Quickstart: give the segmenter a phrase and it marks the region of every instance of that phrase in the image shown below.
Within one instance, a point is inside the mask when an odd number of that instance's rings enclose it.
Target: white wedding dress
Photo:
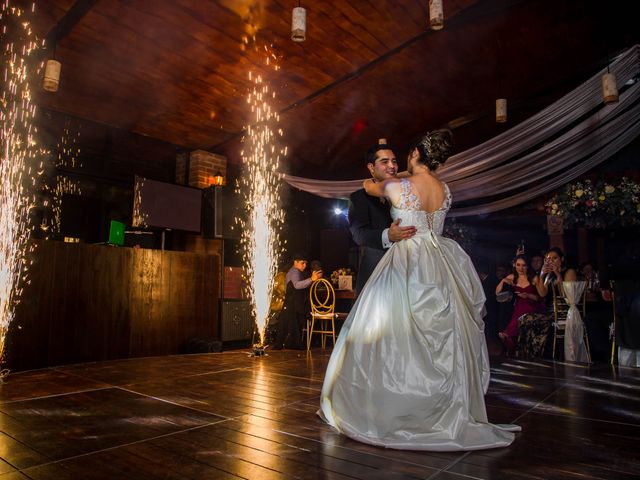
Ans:
[[[418,229],[415,237],[395,243],[380,261],[355,303],[343,327],[328,364],[321,395],[320,416],[340,432],[356,440],[389,448],[442,451],[483,449],[507,446],[514,440],[515,425],[496,425],[488,423],[484,399],[489,382],[489,364],[482,317],[485,299],[481,284],[469,257],[455,241],[442,236],[444,221],[451,204],[449,188],[444,184],[446,197],[440,209],[431,213],[423,211],[409,181],[404,178],[399,184],[399,199],[391,212],[394,219],[401,218],[401,225],[413,225]]]

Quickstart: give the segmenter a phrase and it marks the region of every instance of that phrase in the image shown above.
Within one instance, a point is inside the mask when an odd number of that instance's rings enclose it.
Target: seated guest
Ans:
[[[533,255],[531,258],[530,263],[530,267],[531,271],[534,276],[539,276],[541,272],[543,265],[544,261],[542,255]]]
[[[320,260],[315,259],[311,261],[310,265],[310,269],[312,272],[317,271],[321,272],[322,270],[323,272],[322,262],[321,264]]]
[[[587,294],[591,294],[592,297],[596,297],[600,290],[600,281],[598,272],[594,269],[592,263],[587,261],[582,263],[579,268],[578,274],[580,279],[586,282]]]
[[[277,350],[282,348],[301,349],[306,348],[302,338],[302,331],[306,322],[306,317],[309,310],[308,305],[309,288],[312,282],[322,277],[322,271],[313,271],[310,278],[305,278],[304,272],[307,265],[307,260],[305,255],[299,254],[293,255],[293,264],[287,273],[285,280],[286,290],[283,310],[279,318],[279,325],[276,339],[273,348]]]
[[[543,357],[553,321],[553,290],[557,296],[562,296],[562,281],[574,281],[578,278],[575,269],[564,269],[564,253],[559,247],[551,247],[545,255],[544,264],[535,284],[538,296],[546,302],[546,311],[529,313],[522,316],[518,319],[518,329],[517,350],[520,355],[528,357]]]
[[[514,271],[501,280],[496,287],[495,294],[499,294],[507,287],[511,289],[515,298],[515,303],[510,321],[505,330],[501,331],[499,337],[503,343],[507,353],[514,353],[515,351],[518,334],[518,319],[522,316],[529,313],[535,313],[543,311],[545,307],[538,292],[538,285],[540,278],[532,275],[528,269],[526,257],[523,255],[517,255],[514,261],[513,266]]]

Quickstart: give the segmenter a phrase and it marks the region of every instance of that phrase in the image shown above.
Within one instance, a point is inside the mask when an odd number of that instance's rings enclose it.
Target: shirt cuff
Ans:
[[[388,234],[389,232],[389,228],[383,230],[382,235],[382,245],[384,249],[386,249],[390,248],[393,244],[394,243],[389,240]]]

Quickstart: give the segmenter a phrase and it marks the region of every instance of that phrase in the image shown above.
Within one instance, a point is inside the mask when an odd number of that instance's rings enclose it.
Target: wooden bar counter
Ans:
[[[37,242],[33,264],[29,271],[29,280],[8,333],[5,365],[13,370],[19,370],[82,362],[180,353],[186,340],[192,337],[218,338],[218,303],[221,288],[219,255],[68,243],[53,241]]]

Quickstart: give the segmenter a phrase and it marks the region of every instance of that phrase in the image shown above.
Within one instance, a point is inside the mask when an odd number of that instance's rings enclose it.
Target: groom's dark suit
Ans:
[[[355,242],[360,248],[360,255],[356,286],[356,292],[360,292],[385,252],[382,242],[382,232],[392,224],[388,203],[382,203],[380,198],[367,195],[363,188],[351,194],[350,199],[349,215],[350,231]]]

